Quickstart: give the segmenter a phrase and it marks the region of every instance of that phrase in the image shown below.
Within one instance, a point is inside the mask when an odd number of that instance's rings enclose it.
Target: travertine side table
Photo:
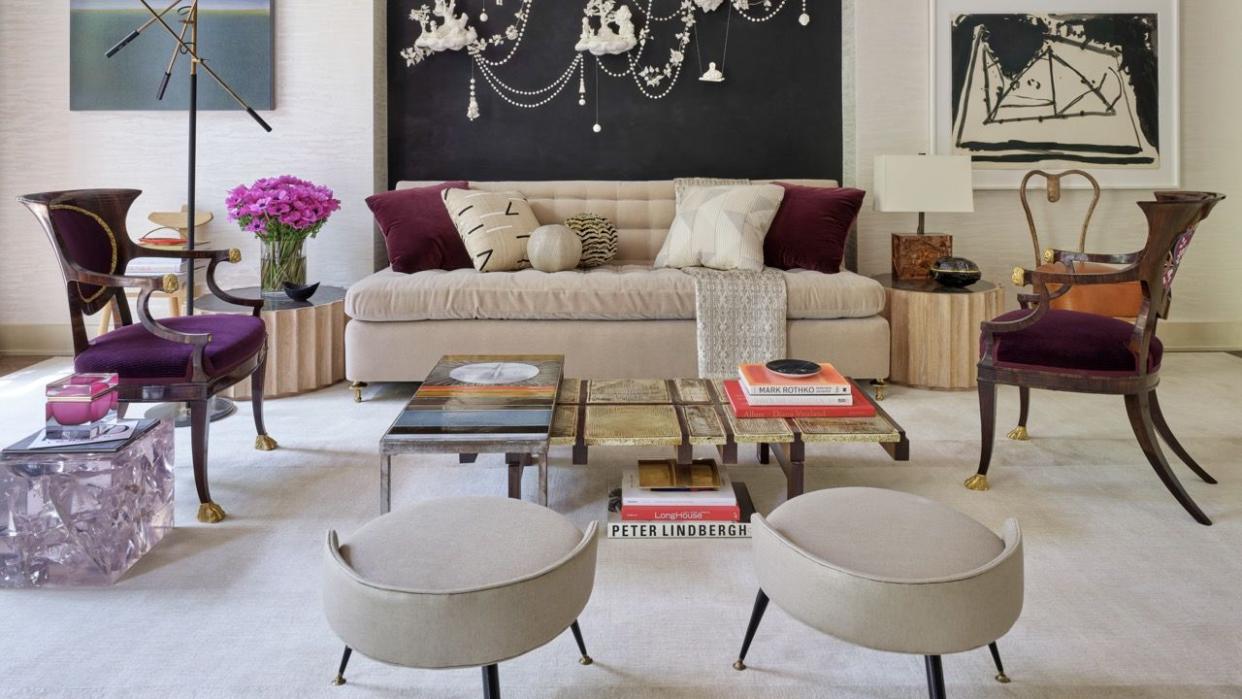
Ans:
[[[302,302],[280,297],[266,297],[261,316],[267,327],[268,345],[265,398],[287,397],[329,386],[344,379],[344,330],[348,319],[344,312],[345,290],[338,287],[321,286],[308,301]],[[195,310],[202,313],[249,312],[247,308],[230,304],[214,296],[207,296],[196,302]],[[219,394],[234,399],[249,399],[251,394],[249,381],[241,381]],[[256,287],[228,290],[233,295],[245,298],[261,298],[260,289]]]
[[[891,355],[890,382],[920,388],[955,390],[971,389],[977,387],[977,364],[979,357],[980,323],[1002,314],[1004,302],[1003,288],[983,279],[965,288],[945,287],[932,280],[895,280],[890,274],[874,277],[885,287],[887,297],[884,315],[889,321],[891,334]]]

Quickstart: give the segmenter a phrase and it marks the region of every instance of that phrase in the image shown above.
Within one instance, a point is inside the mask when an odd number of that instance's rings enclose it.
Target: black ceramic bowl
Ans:
[[[304,302],[308,301],[315,293],[320,285],[320,283],[316,283],[304,286],[298,286],[288,282],[284,282],[283,287],[285,294],[291,299],[295,301]]]
[[[803,360],[791,359],[772,360],[765,364],[767,370],[780,376],[791,378],[804,378],[816,375],[821,372],[821,366],[817,363]]]
[[[965,258],[949,256],[938,258],[929,270],[933,279],[942,285],[953,288],[960,288],[968,286],[980,280],[981,272],[978,266],[973,262]]]

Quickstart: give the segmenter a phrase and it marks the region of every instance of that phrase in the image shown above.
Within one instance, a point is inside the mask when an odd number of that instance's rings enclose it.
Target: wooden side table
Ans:
[[[300,302],[282,297],[267,297],[260,314],[267,327],[268,347],[264,398],[279,398],[295,395],[331,385],[345,379],[344,346],[344,329],[348,320],[344,312],[345,289],[321,286],[307,302]],[[211,294],[196,301],[195,311],[205,313],[229,313],[250,312],[246,308],[230,304]],[[218,394],[233,399],[249,399],[251,394],[249,381],[242,381]],[[259,286],[228,290],[233,295],[245,298],[261,298]]]
[[[890,382],[920,388],[951,390],[976,388],[980,324],[997,316],[1002,312],[1004,301],[1003,288],[985,280],[960,289],[945,287],[931,280],[897,281],[890,274],[874,277],[885,287],[887,298],[884,314],[891,324],[891,357]]]

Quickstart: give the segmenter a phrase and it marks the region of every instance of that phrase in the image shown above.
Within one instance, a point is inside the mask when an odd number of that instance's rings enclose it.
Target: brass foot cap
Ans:
[[[346,680],[343,675],[338,675],[332,680],[331,684],[334,686],[340,686],[346,684]]]
[[[198,522],[211,524],[218,523],[224,520],[226,516],[225,512],[222,507],[213,502],[209,502],[200,504],[197,515]]]
[[[1019,425],[1009,432],[1007,436],[1010,440],[1021,441],[1027,441],[1030,439],[1026,426]]]
[[[278,442],[268,435],[257,435],[255,441],[255,450],[268,451],[275,450],[278,446]]]
[[[964,486],[968,489],[976,491],[985,491],[989,490],[989,485],[986,476],[981,474],[975,474],[969,478],[964,482]]]
[[[580,658],[579,663],[584,666],[593,664],[593,659],[589,656],[585,655]]]
[[[1011,682],[1010,678],[1006,674],[1002,672],[997,674],[995,678],[997,682],[1006,684]]]
[[[738,671],[744,671],[747,667],[743,661],[740,659],[733,663],[733,668]]]

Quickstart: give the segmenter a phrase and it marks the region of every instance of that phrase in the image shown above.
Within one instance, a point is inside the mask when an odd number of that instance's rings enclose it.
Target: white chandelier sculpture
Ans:
[[[654,15],[654,0],[646,0],[646,10],[632,8],[617,0],[587,0],[582,21],[582,31],[573,48],[574,54],[567,66],[551,83],[535,89],[519,89],[500,79],[495,70],[511,62],[523,40],[535,0],[521,0],[512,22],[491,36],[481,36],[482,27],[472,26],[469,13],[457,11],[457,0],[434,0],[434,6],[422,5],[410,13],[410,19],[420,24],[421,32],[414,45],[400,51],[409,68],[416,66],[436,53],[465,50],[472,62],[466,117],[472,122],[481,116],[476,96],[477,86],[475,72],[503,101],[518,108],[533,109],[546,105],[559,95],[578,76],[578,105],[587,105],[585,74],[587,61],[593,59],[596,98],[594,132],[600,133],[598,95],[599,75],[632,80],[642,96],[656,101],[668,95],[678,81],[696,26],[696,12],[711,13],[729,1],[729,20],[735,11],[748,22],[761,23],[775,18],[791,0],[681,0],[677,9],[665,16]],[[672,23],[674,46],[663,64],[644,64],[641,60],[656,25]],[[698,80],[714,83],[723,83],[729,25],[727,21],[721,62],[711,61]],[[625,55],[625,70],[611,70],[601,63],[600,56]],[[800,0],[799,25],[808,26],[810,21],[805,0]],[[478,21],[488,22],[487,3],[493,1],[499,9],[504,0],[484,0]],[[500,58],[486,56],[488,48],[507,46],[509,50]],[[634,11],[641,12],[646,21],[636,30]]]

